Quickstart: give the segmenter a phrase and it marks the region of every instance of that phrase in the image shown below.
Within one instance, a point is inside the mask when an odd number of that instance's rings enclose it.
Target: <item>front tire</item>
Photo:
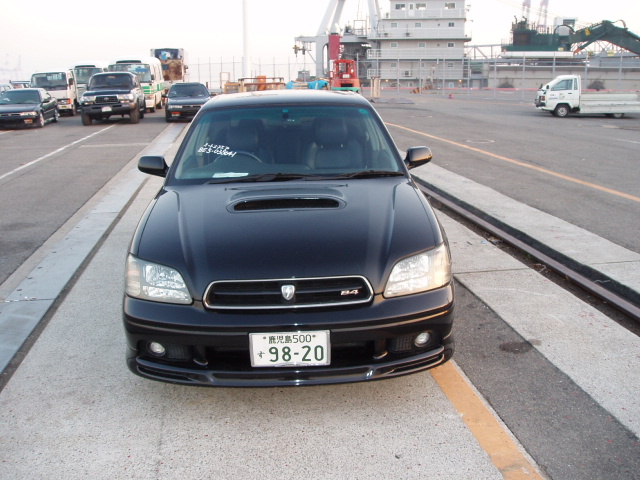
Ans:
[[[136,124],[139,123],[141,114],[140,110],[137,108],[136,108],[130,112],[130,121],[132,124]]]
[[[42,128],[44,125],[44,118],[42,112],[39,112],[38,116],[34,124],[35,128]]]
[[[54,109],[54,114],[52,118],[52,122],[55,123],[57,123],[59,119],[60,115],[58,109]]]
[[[83,113],[81,114],[82,124],[85,126],[91,126],[93,121],[92,117],[85,113]]]
[[[554,111],[554,115],[557,117],[561,118],[565,117],[569,115],[570,111],[568,106],[564,104],[561,104],[556,107]]]

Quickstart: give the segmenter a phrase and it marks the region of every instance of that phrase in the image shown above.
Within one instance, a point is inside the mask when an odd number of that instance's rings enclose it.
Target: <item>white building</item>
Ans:
[[[471,40],[465,33],[466,12],[464,0],[451,1],[433,0],[418,2],[402,0],[390,0],[390,12],[378,21],[377,27],[369,29],[367,39],[372,48],[367,51],[367,58],[371,66],[366,77],[379,76],[383,82],[390,82],[401,87],[433,86],[450,88],[461,85],[466,76],[464,59],[465,55],[465,43]]]
[[[378,0],[368,0],[369,10],[366,20],[357,19],[336,33],[336,26],[341,24],[340,17],[345,0],[330,0],[326,14],[315,37],[297,37],[297,41],[302,43],[309,51],[315,51],[308,44],[315,43],[316,72],[318,76],[327,75],[329,68],[327,53],[328,34],[339,33],[343,47],[342,58],[350,58],[358,61],[359,75],[364,84],[378,76],[384,84],[402,87],[415,87],[432,86],[436,88],[460,86],[468,75],[465,59],[465,43],[471,40],[465,33],[466,12],[465,1],[428,0],[424,1],[390,0],[388,13],[381,15]]]

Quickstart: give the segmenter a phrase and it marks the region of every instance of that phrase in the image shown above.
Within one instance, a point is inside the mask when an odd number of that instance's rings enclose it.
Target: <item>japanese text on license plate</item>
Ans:
[[[308,332],[283,332],[250,334],[250,342],[251,364],[255,367],[284,366],[314,366],[330,364],[330,350],[329,331],[310,331]]]

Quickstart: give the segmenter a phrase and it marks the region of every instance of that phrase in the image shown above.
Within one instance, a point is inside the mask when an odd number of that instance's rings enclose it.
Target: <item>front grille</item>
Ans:
[[[279,279],[236,281],[220,281],[210,284],[205,294],[204,302],[206,307],[212,309],[286,309],[343,306],[367,303],[372,299],[373,294],[371,286],[365,278],[360,276],[311,278],[297,279]],[[290,298],[286,298],[285,292],[291,294]]]
[[[108,95],[110,96],[97,96],[96,99],[96,104],[98,104],[117,103],[118,101],[117,96],[113,95]]]

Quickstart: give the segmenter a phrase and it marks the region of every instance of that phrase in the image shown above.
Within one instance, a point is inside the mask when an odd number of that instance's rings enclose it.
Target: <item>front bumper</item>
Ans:
[[[117,104],[102,104],[82,105],[82,113],[90,116],[94,118],[107,117],[113,115],[129,115],[137,107],[137,103],[119,103]]]
[[[170,106],[166,106],[166,115],[167,119],[175,120],[184,119],[192,119],[198,112],[201,106],[184,106],[180,108],[175,108]]]
[[[453,311],[453,285],[432,292],[387,300],[376,297],[372,304],[348,309],[322,309],[311,311],[290,311],[249,313],[241,311],[231,313],[208,311],[199,303],[189,306],[159,304],[125,297],[123,316],[127,341],[127,365],[132,372],[146,378],[181,384],[230,387],[269,387],[347,383],[383,379],[419,372],[446,362],[453,355],[454,345],[452,333]],[[249,352],[249,333],[310,331],[311,330],[330,330],[331,362],[330,366],[288,367],[252,367]],[[155,358],[147,348],[151,341],[166,344],[173,358]],[[412,342],[416,335],[426,331],[431,333],[431,341],[418,349]]]
[[[0,127],[14,127],[33,126],[36,122],[37,116],[34,112],[33,116],[27,116],[16,114],[4,114],[0,115]]]

